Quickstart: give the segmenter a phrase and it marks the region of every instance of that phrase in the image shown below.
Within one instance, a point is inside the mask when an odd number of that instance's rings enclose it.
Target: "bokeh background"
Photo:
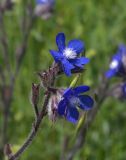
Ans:
[[[96,88],[100,84],[99,77],[104,71],[108,69],[109,61],[112,54],[116,52],[117,48],[120,43],[126,43],[126,0],[90,0],[86,1],[82,0],[56,0],[55,11],[53,15],[50,19],[45,21],[38,17],[35,22],[29,38],[27,53],[24,59],[18,78],[17,78],[13,101],[11,109],[11,115],[9,119],[8,133],[9,137],[9,141],[12,145],[12,148],[14,152],[19,148],[30,131],[34,117],[34,114],[29,100],[32,82],[39,83],[39,79],[36,74],[37,71],[46,69],[50,65],[52,64],[53,58],[50,56],[49,49],[56,49],[55,37],[58,32],[64,32],[68,41],[75,38],[81,39],[85,42],[86,50],[86,56],[91,58],[90,64],[86,65],[86,70],[79,83],[92,86],[92,90]],[[126,103],[122,103],[117,100],[109,97],[108,100],[104,103],[95,120],[92,126],[89,130],[85,147],[80,150],[74,159],[77,160],[126,160]],[[54,124],[46,117],[43,122],[36,138],[26,152],[21,156],[20,160],[46,160],[59,160],[62,152],[62,145],[66,134],[72,139],[74,138],[75,128],[76,126],[63,120],[59,120]],[[9,37],[9,48],[12,68],[15,65],[14,62],[15,55],[14,54],[15,45],[19,44],[22,37],[19,26],[20,24],[20,18],[23,14],[25,1],[19,0],[15,0],[15,4],[14,8],[11,12],[7,12],[5,18],[7,33]],[[71,80],[62,75],[57,81],[57,86],[68,86]],[[2,59],[0,59],[0,63],[2,64]],[[115,79],[110,82],[113,83]],[[0,46],[0,52],[2,51]],[[42,96],[40,100],[42,101]]]

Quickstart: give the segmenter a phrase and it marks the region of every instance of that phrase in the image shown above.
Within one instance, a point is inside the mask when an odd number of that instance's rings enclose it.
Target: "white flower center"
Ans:
[[[77,53],[71,48],[65,48],[64,52],[63,53],[64,56],[68,59],[75,59],[77,57]]]
[[[72,106],[77,106],[81,103],[80,102],[79,98],[73,96],[73,97],[70,98],[70,101],[69,101]]]
[[[118,64],[118,61],[117,60],[113,60],[110,64],[110,69],[113,69],[117,68]]]

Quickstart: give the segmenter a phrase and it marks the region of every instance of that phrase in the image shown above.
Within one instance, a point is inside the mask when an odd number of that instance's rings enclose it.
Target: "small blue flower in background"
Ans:
[[[93,106],[94,102],[92,98],[91,97],[87,95],[84,95],[82,94],[90,89],[88,86],[79,86],[75,88],[70,88],[66,89],[63,95],[63,97],[61,101],[59,102],[58,107],[58,113],[60,116],[64,116],[67,120],[73,123],[77,123],[77,122],[79,118],[79,116],[78,107],[83,110],[85,111],[90,110]]]
[[[109,78],[113,77],[114,76],[126,76],[126,46],[124,45],[120,45],[116,54],[112,57],[112,61],[111,61],[109,69],[106,74],[106,77]]]
[[[126,84],[125,82],[122,86],[122,88],[123,98],[126,98]]]
[[[56,42],[58,49],[58,51],[50,50],[50,52],[53,57],[55,61],[55,62],[60,63],[64,72],[67,76],[71,76],[71,70],[77,68],[77,67],[82,68],[83,68],[83,66],[89,62],[89,59],[85,57],[77,57],[81,54],[80,53],[84,51],[85,47],[84,48],[84,43],[80,40],[75,39],[70,41],[69,40],[67,47],[65,44],[65,37],[64,33],[59,33],[56,37]]]
[[[52,13],[54,9],[55,0],[36,0],[35,15],[40,17],[45,20],[51,17]]]
[[[55,0],[36,0],[36,4],[45,4],[50,3],[54,4]]]

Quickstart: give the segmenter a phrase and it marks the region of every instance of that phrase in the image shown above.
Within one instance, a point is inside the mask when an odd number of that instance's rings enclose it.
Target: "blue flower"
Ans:
[[[39,4],[43,4],[52,3],[52,4],[56,1],[54,0],[36,0],[36,3]]]
[[[83,92],[85,92],[89,90],[89,87],[87,86],[79,86],[75,88],[70,88],[66,89],[63,95],[63,97],[61,101],[59,102],[58,107],[58,113],[60,116],[64,116],[67,120],[73,123],[77,123],[77,122],[79,118],[78,106],[81,109],[86,111],[91,109],[92,108],[94,103],[93,99],[89,96],[87,95],[83,95]]]
[[[79,68],[83,68],[83,66],[89,62],[89,59],[84,57],[77,57],[81,54],[80,53],[84,51],[85,47],[84,48],[84,43],[80,40],[75,39],[70,41],[69,40],[67,47],[65,44],[65,37],[64,33],[59,33],[56,37],[56,43],[58,47],[58,51],[50,50],[50,52],[53,57],[55,61],[56,62],[60,64],[63,70],[67,76],[71,76],[71,71],[72,69],[76,69],[77,67]]]
[[[106,77],[109,78],[113,77],[114,76],[125,76],[126,74],[126,46],[122,45],[120,45],[117,52],[112,58],[109,69],[106,73]]]

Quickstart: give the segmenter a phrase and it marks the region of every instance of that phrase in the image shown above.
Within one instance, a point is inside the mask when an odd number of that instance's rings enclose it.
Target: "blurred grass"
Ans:
[[[55,37],[58,32],[64,32],[68,41],[74,38],[82,39],[85,43],[87,56],[91,57],[91,62],[86,67],[86,72],[82,77],[80,83],[90,85],[95,88],[99,84],[98,80],[101,73],[108,68],[109,58],[116,50],[119,43],[126,43],[126,0],[108,0],[110,1],[102,0],[91,0],[85,1],[79,0],[75,1],[71,0],[67,1],[57,0],[54,16],[49,21],[44,21],[38,18],[30,35],[27,53],[24,60],[16,85],[12,107],[9,127],[10,143],[13,144],[13,149],[15,152],[23,142],[30,130],[32,122],[34,117],[29,100],[30,90],[32,82],[39,82],[36,73],[38,70],[45,69],[52,63],[52,58],[49,53],[49,49],[56,49],[55,41]],[[103,106],[89,132],[85,148],[84,148],[76,155],[75,160],[126,160],[126,145],[125,141],[126,137],[126,115],[125,104],[119,102],[112,99],[109,99]],[[33,159],[42,160],[46,159],[51,160],[55,160],[59,159],[62,147],[63,137],[66,133],[72,138],[75,130],[75,126],[64,121],[66,120],[61,120],[52,125],[46,117],[43,123],[36,138],[33,143],[26,152],[22,155],[21,160],[35,160]],[[13,68],[15,64],[13,62],[15,57],[14,53],[15,45],[19,44],[22,38],[22,34],[19,29],[21,21],[20,17],[23,13],[23,5],[22,1],[17,1],[13,11],[6,14],[6,26],[9,39],[9,46],[10,56]],[[64,76],[57,79],[58,86],[66,86],[70,84],[70,80]],[[1,58],[0,61],[2,63]]]

